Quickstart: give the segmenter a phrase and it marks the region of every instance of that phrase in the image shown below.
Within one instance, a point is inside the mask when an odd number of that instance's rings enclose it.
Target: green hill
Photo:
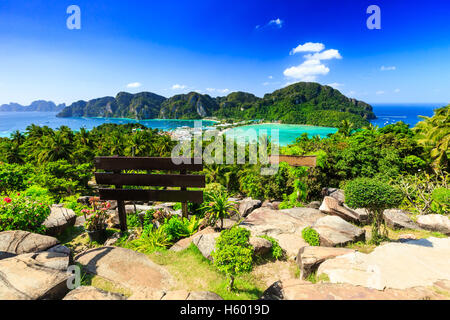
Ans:
[[[332,87],[309,82],[299,82],[265,95],[261,98],[247,92],[235,92],[223,97],[213,97],[195,92],[176,95],[168,99],[150,92],[145,92],[134,94],[121,92],[115,97],[106,97],[87,101],[78,101],[67,107],[57,115],[61,117],[122,117],[138,119],[150,119],[154,118],[169,119],[201,119],[207,117],[214,117],[218,119],[249,120],[257,119],[268,121],[279,121],[285,123],[307,124],[323,126],[338,126],[342,120],[346,119],[354,123],[356,127],[367,125],[369,119],[376,119],[370,105],[361,101],[348,98]]]

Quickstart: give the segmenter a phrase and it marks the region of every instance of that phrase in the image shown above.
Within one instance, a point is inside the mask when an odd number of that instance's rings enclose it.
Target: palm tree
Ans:
[[[350,121],[346,119],[341,121],[341,124],[337,132],[347,137],[351,136],[352,132],[353,132],[354,124]]]
[[[40,151],[38,155],[38,162],[41,163],[51,162],[63,159],[68,160],[72,159],[72,153],[74,149],[74,146],[71,142],[67,136],[66,132],[62,131],[56,131],[52,134],[47,136],[43,136],[40,146]]]
[[[433,117],[420,116],[424,121],[419,122],[414,129],[418,135],[418,142],[424,146],[425,148],[429,150],[434,169],[444,168],[448,168],[450,136],[450,105],[436,110]]]

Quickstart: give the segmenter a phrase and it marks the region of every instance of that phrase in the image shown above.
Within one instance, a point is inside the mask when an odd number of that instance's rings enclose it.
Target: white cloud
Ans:
[[[133,82],[135,83],[131,83],[127,84],[127,88],[138,88],[142,86],[142,84],[138,82]]]
[[[255,26],[256,31],[257,30],[260,30],[271,27],[271,28],[275,28],[279,29],[282,28],[283,24],[284,24],[284,20],[282,20],[279,18],[271,20],[268,23],[262,26],[260,25]]]
[[[293,49],[290,54],[294,54],[298,52],[316,52],[313,54],[307,54],[302,57],[307,60],[297,66],[293,66],[284,70],[284,75],[288,77],[303,81],[315,81],[318,75],[325,75],[329,73],[330,69],[321,62],[321,60],[342,59],[342,57],[339,52],[335,49],[330,49],[323,51],[325,47],[322,43],[314,43],[308,42]]]
[[[396,66],[381,66],[380,70],[383,71],[392,71],[396,70]]]
[[[292,55],[296,53],[303,52],[318,52],[322,51],[325,47],[324,44],[320,43],[316,43],[308,42],[302,45],[299,45],[295,48],[291,50],[290,54]]]
[[[401,90],[397,88],[397,89],[394,90],[395,93],[399,93]]]
[[[210,88],[206,88],[206,92],[207,91],[211,93],[214,93],[225,94],[230,92],[230,90],[226,88],[224,89]]]
[[[342,57],[339,53],[338,50],[333,49],[329,49],[321,52],[319,52],[312,54],[308,54],[304,56],[306,59],[313,60],[323,60],[338,59],[342,59]]]
[[[187,88],[187,86],[185,85],[175,84],[170,88],[173,90],[182,90]]]
[[[288,68],[284,71],[284,75],[291,78],[298,79],[304,81],[315,81],[318,75],[325,75],[329,73],[330,69],[324,65],[318,60],[305,60],[302,64]]]
[[[381,95],[385,93],[384,91],[380,90],[376,92],[377,95]]]
[[[336,89],[338,89],[344,86],[344,84],[339,83],[336,82],[332,83],[331,83],[327,85]]]
[[[269,21],[268,25],[273,25],[279,28],[281,28],[284,22],[284,21],[278,18],[270,21]]]
[[[273,76],[271,74],[269,77],[268,75],[268,79],[273,79]]]

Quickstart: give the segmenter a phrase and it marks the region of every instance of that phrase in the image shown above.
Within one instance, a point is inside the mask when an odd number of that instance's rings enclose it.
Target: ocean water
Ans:
[[[410,127],[414,127],[418,122],[422,120],[419,116],[425,116],[429,117],[433,116],[433,110],[442,107],[446,105],[445,103],[432,103],[428,104],[372,104],[374,112],[377,117],[377,119],[371,121],[372,124],[381,127],[401,121],[410,125]]]
[[[235,138],[245,136],[250,137],[246,139],[254,142],[256,135],[266,134],[271,137],[274,130],[278,130],[279,142],[279,146],[284,146],[295,141],[295,139],[305,133],[310,137],[317,135],[323,138],[327,136],[328,134],[337,132],[336,128],[321,127],[305,125],[277,124],[257,124],[253,125],[249,125],[241,127],[232,128],[226,131],[226,136]],[[255,132],[254,137],[251,137],[251,132]]]
[[[421,120],[420,115],[429,117],[433,115],[433,110],[446,105],[445,103],[432,103],[428,104],[373,104],[373,109],[378,119],[370,120],[373,125],[381,127],[401,121],[413,127]],[[230,129],[226,132],[227,136],[231,136],[235,137],[244,134],[246,130],[255,130],[259,136],[260,130],[266,130],[268,136],[270,136],[271,130],[278,129],[279,133],[279,142],[280,146],[285,146],[294,142],[296,138],[306,132],[309,137],[317,135],[323,138],[324,137],[331,133],[335,133],[338,129],[332,128],[298,125],[274,124],[262,124],[260,125],[251,125],[243,127]]]
[[[89,130],[104,123],[114,123],[118,124],[135,123],[140,123],[150,128],[159,129],[166,131],[185,126],[190,127],[194,127],[194,120],[166,120],[160,119],[142,120],[107,118],[58,118],[55,112],[0,112],[0,137],[9,137],[11,133],[17,130],[22,132],[26,130],[26,127],[32,124],[40,126],[47,126],[51,128],[56,129],[64,125],[76,131],[83,127]],[[210,126],[214,124],[214,122],[205,120],[201,122],[203,126]]]
[[[0,137],[9,137],[11,133],[17,130],[24,132],[26,127],[32,124],[43,126],[48,126],[55,129],[63,125],[67,126],[74,130],[78,130],[83,127],[89,130],[104,123],[114,123],[121,124],[138,122],[148,127],[164,130],[172,130],[183,126],[194,127],[194,120],[163,120],[159,119],[138,121],[130,119],[96,118],[57,118],[55,112],[0,112]],[[373,104],[374,111],[378,118],[370,122],[381,127],[400,121],[402,121],[413,127],[420,121],[419,115],[428,116],[432,116],[434,109],[444,106],[445,103],[428,104]],[[278,129],[280,145],[284,146],[295,141],[295,139],[305,132],[311,137],[317,134],[324,138],[328,134],[336,132],[337,128],[330,128],[300,125],[270,124],[264,124],[260,125],[253,125],[242,127],[244,130],[253,129],[258,133],[262,130],[266,130],[269,137],[271,130]],[[236,135],[237,127],[226,132],[227,135]],[[210,126],[215,122],[209,121],[203,121],[203,126]]]

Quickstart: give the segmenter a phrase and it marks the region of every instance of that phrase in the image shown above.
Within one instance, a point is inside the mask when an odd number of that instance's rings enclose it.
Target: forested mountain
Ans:
[[[213,97],[195,92],[176,95],[167,99],[161,96],[148,92],[133,94],[121,92],[115,97],[106,97],[87,101],[78,101],[65,108],[58,116],[63,117],[109,117],[143,119],[159,118],[164,119],[199,119],[207,117],[214,117],[218,119],[233,119],[246,120],[257,119],[287,123],[308,124],[326,126],[336,126],[343,120],[348,120],[360,127],[368,124],[367,120],[376,118],[369,104],[346,97],[337,90],[331,87],[309,82],[299,82],[265,95],[261,98],[247,92],[234,92],[224,97]]]
[[[20,104],[16,103],[12,103],[0,105],[0,112],[24,112],[28,111],[41,112],[59,112],[63,110],[66,106],[65,104],[56,105],[55,103],[51,101],[38,100],[33,102],[28,106],[24,106]]]

